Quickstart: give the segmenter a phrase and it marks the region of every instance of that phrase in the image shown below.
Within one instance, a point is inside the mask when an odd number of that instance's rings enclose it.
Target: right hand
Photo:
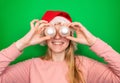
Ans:
[[[38,21],[40,20],[33,20],[30,24],[31,28],[29,32],[22,38],[15,43],[17,48],[21,51],[26,47],[30,46],[31,45],[39,44],[44,41],[50,39],[50,37],[48,36],[40,37],[40,35],[44,30],[46,27],[47,26],[49,26],[48,22],[43,20]],[[33,23],[37,22],[36,23],[36,24]]]

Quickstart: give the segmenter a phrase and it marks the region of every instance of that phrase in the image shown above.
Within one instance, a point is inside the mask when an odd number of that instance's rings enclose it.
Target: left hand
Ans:
[[[74,22],[72,23],[68,26],[76,31],[77,38],[76,36],[76,38],[71,36],[67,36],[66,38],[70,40],[74,41],[78,43],[83,44],[90,46],[92,46],[96,41],[97,37],[96,37],[89,32],[83,25],[78,22]]]

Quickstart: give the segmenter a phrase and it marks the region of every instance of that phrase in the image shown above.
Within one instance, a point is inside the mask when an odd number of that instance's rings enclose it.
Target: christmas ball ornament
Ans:
[[[56,31],[54,27],[49,27],[45,29],[45,35],[50,35],[48,36],[54,37],[56,33]]]
[[[70,34],[70,29],[68,27],[64,26],[63,25],[60,29],[59,34],[60,32],[60,35],[64,37],[65,36],[71,35]]]

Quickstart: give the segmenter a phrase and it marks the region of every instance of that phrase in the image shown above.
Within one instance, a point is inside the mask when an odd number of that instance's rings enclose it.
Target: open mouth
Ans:
[[[65,43],[61,41],[52,41],[52,44],[57,45],[63,45]]]

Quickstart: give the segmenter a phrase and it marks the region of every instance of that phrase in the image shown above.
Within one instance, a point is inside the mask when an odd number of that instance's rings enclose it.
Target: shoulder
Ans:
[[[97,61],[89,57],[82,55],[75,55],[76,62],[78,60],[82,62],[92,62]]]
[[[78,55],[76,56],[75,57],[76,62],[75,60],[76,64],[76,65],[81,66],[88,68],[88,67],[93,65],[94,64],[99,62],[95,60],[86,56],[82,55]]]
[[[24,60],[15,64],[14,64],[10,66],[17,65],[25,65],[23,66],[27,65],[30,65],[34,63],[36,61],[40,60],[41,62],[41,59],[39,58],[31,58]]]
[[[76,63],[78,66],[79,68],[80,66],[86,69],[90,69],[90,68],[95,66],[98,65],[106,65],[98,61],[93,59],[86,56],[80,55],[79,54],[76,58]]]
[[[31,59],[27,59],[23,61],[17,63],[16,65],[31,65],[33,63],[34,59],[35,58],[29,58]]]
[[[82,62],[89,61],[91,59],[83,55],[75,55],[75,59],[78,63],[78,61]]]

